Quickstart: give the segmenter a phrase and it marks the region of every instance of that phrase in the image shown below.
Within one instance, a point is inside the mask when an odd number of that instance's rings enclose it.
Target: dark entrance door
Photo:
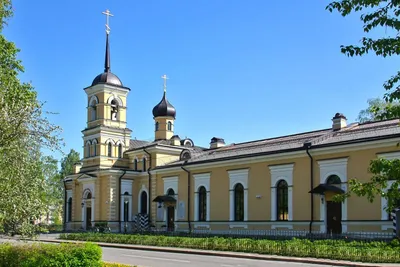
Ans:
[[[327,230],[328,234],[341,234],[342,232],[342,226],[341,222],[342,218],[342,209],[341,202],[327,201]]]
[[[92,219],[91,216],[91,207],[87,207],[86,210],[86,228],[87,230],[91,228],[92,225],[91,224]]]
[[[174,221],[175,211],[174,206],[168,206],[167,211],[167,227],[168,231],[173,231],[174,229]]]

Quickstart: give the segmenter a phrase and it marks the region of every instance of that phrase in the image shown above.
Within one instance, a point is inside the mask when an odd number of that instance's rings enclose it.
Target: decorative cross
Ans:
[[[165,75],[161,76],[162,79],[164,79],[164,92],[166,92],[167,83],[167,79],[170,79],[166,76],[168,75],[163,74]]]
[[[106,33],[109,34],[110,32],[109,22],[109,18],[110,16],[114,16],[113,13],[112,15],[108,9],[104,12],[101,13],[106,15],[106,25],[105,23],[106,29]]]

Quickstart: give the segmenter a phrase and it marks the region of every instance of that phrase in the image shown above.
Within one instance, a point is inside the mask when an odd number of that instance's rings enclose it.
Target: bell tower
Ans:
[[[124,86],[119,78],[111,72],[110,49],[109,38],[110,32],[109,21],[109,17],[113,16],[108,9],[102,14],[106,15],[106,42],[105,53],[104,72],[96,76],[89,87],[84,88],[87,95],[87,127],[82,131],[84,144],[84,156],[82,169],[98,168],[99,166],[110,167],[117,161],[121,161],[123,157],[123,152],[129,148],[131,130],[127,128],[126,116],[127,98],[130,89]]]
[[[176,110],[170,102],[166,99],[166,80],[168,79],[166,75],[164,75],[160,78],[164,79],[164,91],[162,99],[153,109],[153,115],[155,122],[155,140],[169,140],[174,134],[174,124],[176,116]]]

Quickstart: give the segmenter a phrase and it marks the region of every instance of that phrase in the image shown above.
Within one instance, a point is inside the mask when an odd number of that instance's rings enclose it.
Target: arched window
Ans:
[[[284,180],[280,180],[277,185],[277,220],[281,221],[288,220],[288,185],[286,181]]]
[[[86,144],[87,156],[88,157],[92,156],[91,155],[90,150],[91,150],[90,147],[90,143],[89,142]]]
[[[68,210],[67,217],[67,222],[71,222],[72,220],[72,198],[71,196],[68,200],[67,205],[67,212]]]
[[[116,100],[114,98],[111,102],[111,120],[117,120],[118,108],[118,104]]]
[[[92,197],[90,191],[87,195],[86,199],[91,199]]]
[[[207,192],[205,187],[203,186],[201,186],[198,191],[198,202],[199,208],[198,206],[199,213],[198,215],[199,221],[206,221],[207,215]]]
[[[135,158],[134,161],[134,170],[137,171],[138,169],[138,159]]]
[[[159,129],[159,122],[156,122],[155,125],[155,131],[158,131]]]
[[[140,213],[143,214],[147,214],[147,204],[148,206],[147,199],[147,192],[143,191],[142,192],[140,198],[141,198],[140,201]]]
[[[122,144],[119,144],[118,147],[118,157],[121,158],[122,158]]]
[[[168,125],[168,131],[172,131],[172,123],[169,121],[167,125]]]
[[[332,176],[329,176],[326,182],[326,184],[339,185],[341,184],[341,180],[339,176],[335,175],[330,175]]]
[[[171,188],[169,190],[168,188],[167,195],[172,196],[176,195],[175,194],[174,190]]]
[[[146,171],[146,158],[143,158],[142,163],[142,170],[145,171]]]
[[[93,156],[96,156],[97,154],[97,143],[94,143],[93,146]]]
[[[108,157],[112,157],[112,145],[110,141],[108,144]]]
[[[125,196],[124,201],[124,222],[127,222],[129,218],[129,203],[128,199],[125,199],[130,194],[127,192],[124,193]]]
[[[234,199],[235,221],[243,221],[244,219],[244,189],[242,184],[238,183],[234,188]]]
[[[96,102],[94,101],[92,101],[92,104],[90,108],[91,116],[91,121],[93,121],[97,119],[97,111]]]

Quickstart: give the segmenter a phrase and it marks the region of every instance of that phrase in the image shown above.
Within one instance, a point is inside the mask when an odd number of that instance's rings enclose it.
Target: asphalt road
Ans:
[[[268,261],[245,259],[232,258],[212,256],[205,256],[199,255],[157,252],[137,250],[113,248],[107,248],[103,247],[103,261],[115,262],[146,267],[226,267],[306,267],[304,266],[316,267],[329,266],[327,265],[314,265],[298,263],[292,263],[272,261]]]

